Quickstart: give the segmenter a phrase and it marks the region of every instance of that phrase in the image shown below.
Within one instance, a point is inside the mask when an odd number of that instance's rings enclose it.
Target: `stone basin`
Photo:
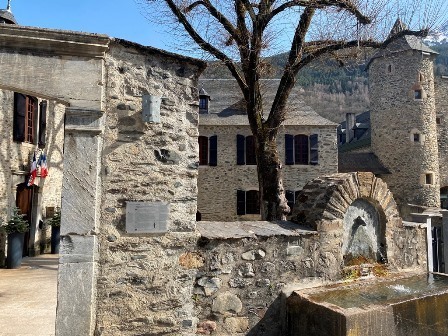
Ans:
[[[444,275],[430,274],[425,273],[402,277],[395,277],[388,279],[361,280],[347,284],[338,284],[296,291],[287,299],[287,327],[289,336],[396,336],[437,336],[448,335],[448,277]]]

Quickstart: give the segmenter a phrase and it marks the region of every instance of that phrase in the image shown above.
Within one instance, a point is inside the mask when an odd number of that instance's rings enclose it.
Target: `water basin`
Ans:
[[[350,284],[340,284],[294,292],[288,299],[287,305],[288,317],[288,330],[290,336],[302,335],[311,336],[382,336],[437,336],[448,335],[448,277],[442,275],[424,274],[385,280],[358,281]]]

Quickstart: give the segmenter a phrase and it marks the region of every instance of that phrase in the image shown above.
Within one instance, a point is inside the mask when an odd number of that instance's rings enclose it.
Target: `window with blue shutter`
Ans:
[[[244,165],[245,163],[245,136],[237,134],[237,164],[240,165]]]
[[[217,136],[215,135],[213,136],[211,136],[209,140],[210,149],[209,156],[209,165],[212,166],[217,166]]]
[[[294,136],[289,134],[285,134],[285,164],[288,165],[293,165],[294,163]]]
[[[317,165],[318,163],[319,156],[318,153],[318,134],[311,134],[309,140],[310,138],[310,164],[313,165]]]
[[[242,190],[237,190],[237,215],[245,215],[246,213],[246,192]]]

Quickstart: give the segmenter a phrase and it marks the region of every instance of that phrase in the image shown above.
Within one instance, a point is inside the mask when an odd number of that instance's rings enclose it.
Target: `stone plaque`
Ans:
[[[144,233],[167,233],[167,223],[169,212],[169,203],[157,202],[127,202],[126,209],[126,232],[135,234]]]

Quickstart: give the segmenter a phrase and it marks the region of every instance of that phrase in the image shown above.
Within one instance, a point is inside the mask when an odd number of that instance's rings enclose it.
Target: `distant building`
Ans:
[[[428,207],[447,207],[448,181],[448,119],[448,77],[434,78],[433,63],[437,53],[423,43],[422,39],[414,36],[403,36],[378,52],[369,63],[370,96],[371,106],[370,111],[357,116],[348,113],[347,120],[338,127],[339,158],[339,172],[360,171],[371,171],[386,181],[400,207],[402,215],[406,216],[414,205]],[[405,27],[398,19],[392,31],[397,33]]]
[[[241,94],[235,80],[219,79],[201,79],[199,95],[200,101],[199,140],[200,161],[198,183],[198,220],[220,220],[227,221],[260,219],[257,171],[253,139]],[[287,119],[281,127],[278,137],[278,148],[283,166],[283,179],[289,206],[293,208],[296,193],[309,181],[317,177],[337,172],[336,124],[322,117],[297,98],[299,88],[294,88],[289,100]],[[264,80],[263,85],[267,104],[272,99],[278,85],[279,80]]]

